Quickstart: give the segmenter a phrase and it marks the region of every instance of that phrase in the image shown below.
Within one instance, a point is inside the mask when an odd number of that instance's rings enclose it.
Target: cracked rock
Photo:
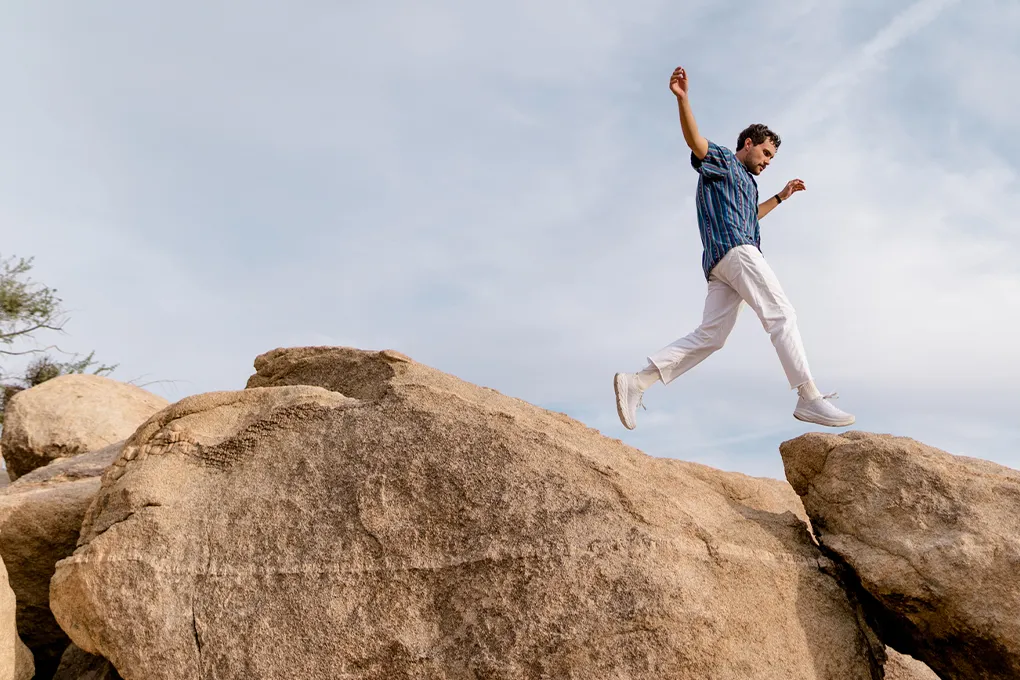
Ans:
[[[884,643],[923,661],[942,677],[956,680],[1020,678],[1020,523],[1020,472],[986,461],[952,455],[907,438],[852,432],[841,435],[811,433],[785,443],[780,447],[788,479],[801,497],[825,552],[848,567],[857,582],[853,586]]]

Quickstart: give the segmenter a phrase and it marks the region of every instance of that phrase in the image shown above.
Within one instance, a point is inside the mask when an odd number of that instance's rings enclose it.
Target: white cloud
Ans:
[[[992,84],[1008,82],[1020,48],[983,39],[985,28],[1018,20],[1007,2],[965,10],[951,0],[904,5],[792,2],[725,13],[706,3],[680,12],[663,3],[532,2],[491,6],[451,1],[430,4],[248,5],[181,3],[154,12],[139,6],[107,14],[83,5],[9,9],[0,52],[11,91],[0,121],[0,222],[7,252],[37,255],[38,277],[59,288],[75,314],[68,328],[74,343],[122,366],[120,377],[176,380],[152,389],[171,396],[243,386],[255,355],[279,345],[327,342],[398,350],[467,379],[564,411],[657,455],[674,455],[758,473],[779,475],[777,444],[807,429],[790,417],[793,399],[761,324],[746,311],[725,350],[667,388],[655,387],[634,434],[617,424],[608,383],[613,371],[638,369],[647,354],[692,329],[700,318],[704,292],[690,168],[665,80],[678,62],[689,66],[699,122],[705,134],[728,144],[752,120],[773,121],[784,137],[782,153],[760,182],[764,197],[799,175],[810,188],[763,222],[764,249],[797,306],[813,367],[824,390],[838,389],[863,429],[886,430],[1020,464],[1003,442],[1016,441],[1017,315],[1017,158],[995,143],[1007,94],[992,94]],[[941,46],[960,58],[961,75],[946,84]],[[994,395],[993,409],[973,395]]]

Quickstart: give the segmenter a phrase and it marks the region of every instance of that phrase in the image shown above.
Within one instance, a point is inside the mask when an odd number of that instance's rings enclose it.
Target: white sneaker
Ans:
[[[636,410],[638,406],[645,408],[643,404],[643,391],[640,387],[636,374],[624,373],[617,373],[614,377],[614,387],[616,398],[616,403],[619,417],[623,425],[628,429],[633,430],[636,426]]]
[[[843,427],[851,425],[855,422],[855,417],[841,410],[830,403],[830,399],[839,398],[836,392],[813,399],[799,398],[797,406],[793,414],[795,418],[802,421],[830,427]]]

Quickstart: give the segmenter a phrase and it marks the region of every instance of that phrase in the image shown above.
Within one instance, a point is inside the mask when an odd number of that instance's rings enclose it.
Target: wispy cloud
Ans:
[[[851,97],[858,95],[862,87],[867,87],[866,80],[882,68],[885,59],[889,53],[933,22],[949,8],[957,4],[960,0],[918,0],[896,15],[882,28],[863,44],[853,49],[851,54],[843,59],[803,93],[781,117],[783,127],[804,129],[820,123],[830,116]]]

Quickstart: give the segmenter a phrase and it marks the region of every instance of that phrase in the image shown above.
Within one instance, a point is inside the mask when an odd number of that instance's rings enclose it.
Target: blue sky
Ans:
[[[947,450],[1020,467],[1020,227],[1020,143],[1015,132],[1020,66],[1020,6],[1014,0],[883,2],[659,2],[463,2],[236,3],[182,0],[173,4],[6,3],[0,14],[0,79],[6,91],[0,118],[0,227],[4,253],[36,257],[35,278],[57,288],[71,314],[62,346],[121,364],[114,377],[145,384],[172,401],[197,392],[242,388],[257,354],[282,345],[331,344],[398,351],[467,380],[564,412],[653,455],[678,457],[757,475],[782,476],[777,444],[811,429],[791,418],[795,400],[761,325],[746,308],[726,348],[668,387],[652,387],[634,433],[616,419],[610,383],[614,371],[641,369],[645,356],[697,326],[705,294],[693,197],[697,177],[689,165],[667,79],[676,65],[688,68],[694,110],[704,135],[729,147],[746,124],[765,121],[784,137],[779,155],[758,181],[766,197],[799,176],[809,188],[762,221],[763,249],[797,309],[812,368],[822,391],[840,391],[840,406],[858,415],[857,429],[906,435]]]

